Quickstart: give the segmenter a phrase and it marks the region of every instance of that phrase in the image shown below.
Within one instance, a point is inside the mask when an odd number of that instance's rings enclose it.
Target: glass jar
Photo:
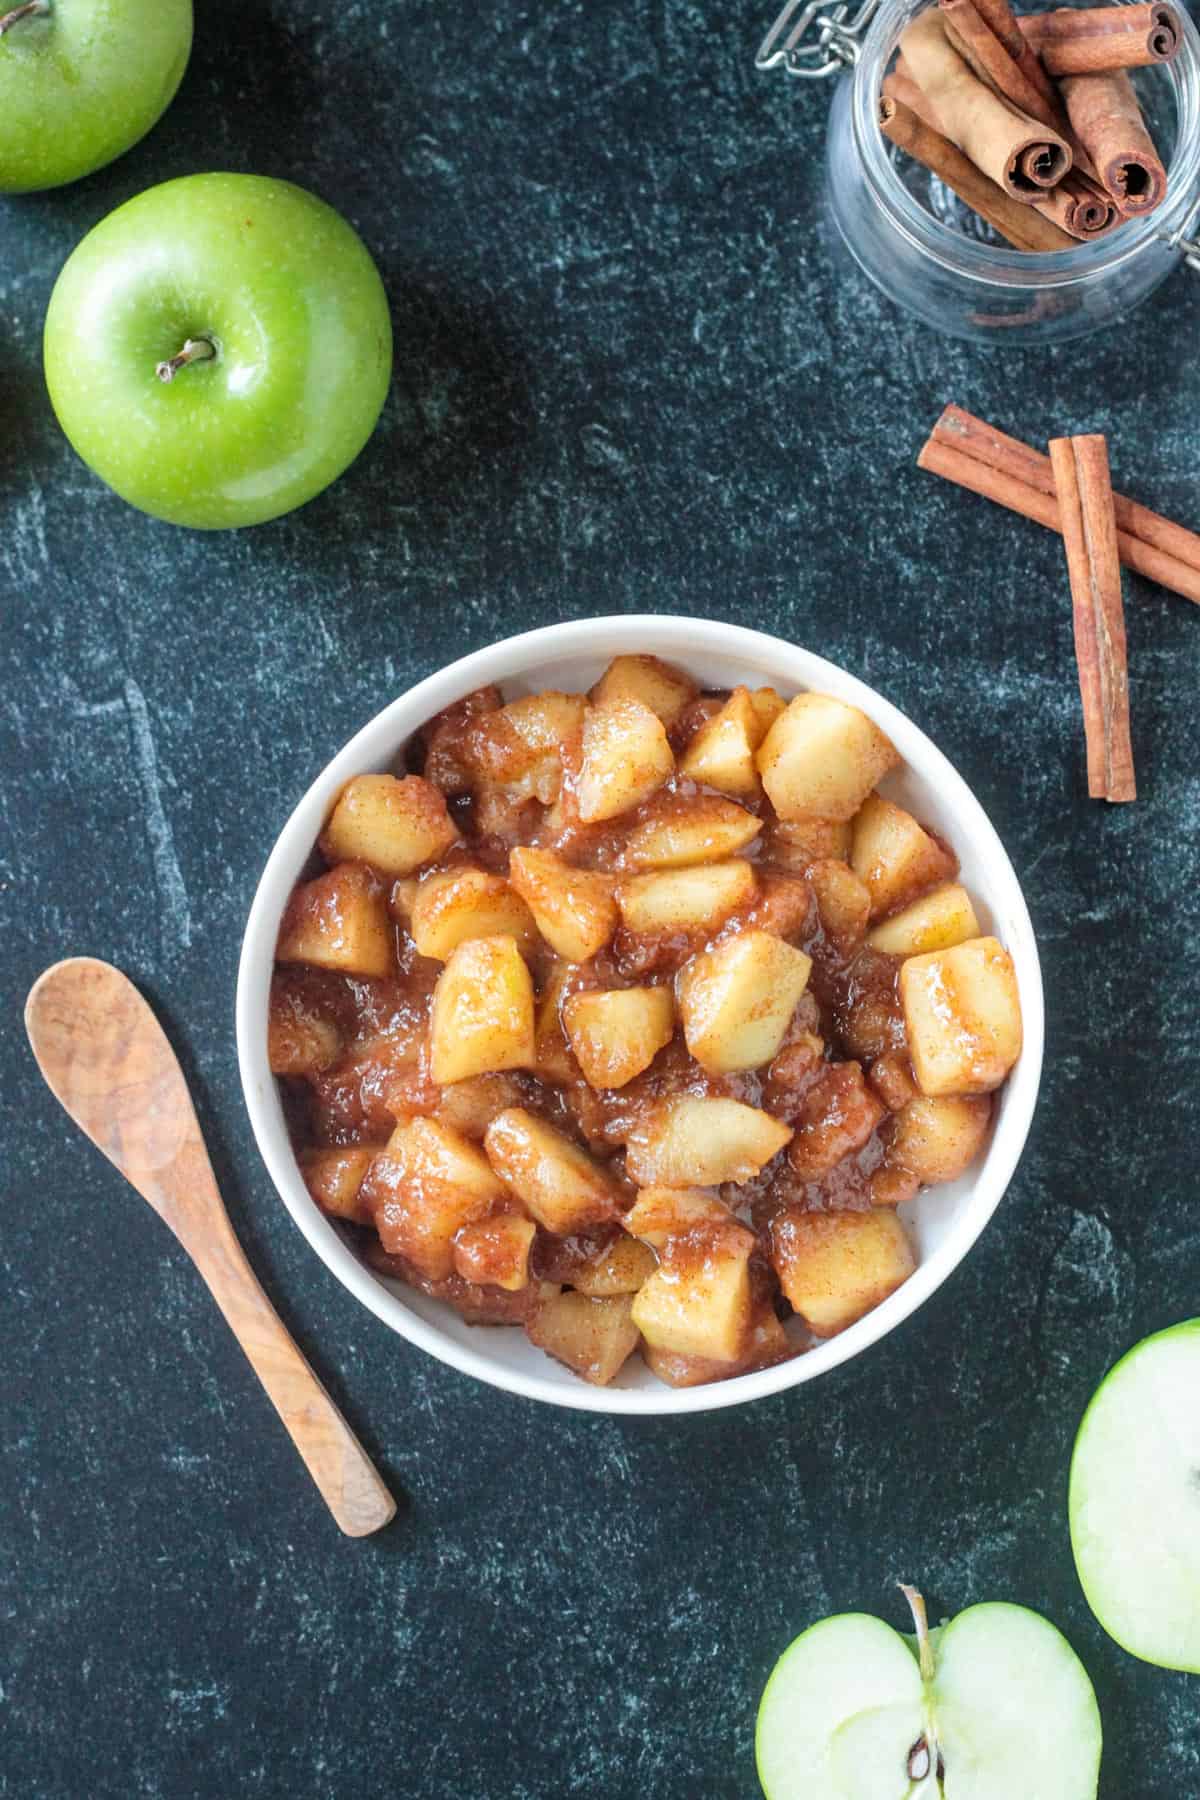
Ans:
[[[867,0],[853,19],[842,0],[828,7],[812,0],[800,10],[791,0],[759,54],[759,67],[783,66],[792,74],[816,75],[854,64],[836,84],[827,138],[825,200],[838,236],[856,265],[886,296],[942,332],[987,345],[1041,345],[1080,337],[1119,323],[1185,259],[1200,269],[1200,249],[1188,237],[1200,212],[1200,38],[1190,16],[1179,6],[1184,41],[1172,62],[1132,72],[1147,122],[1168,171],[1168,197],[1152,215],[1126,221],[1108,236],[1055,253],[1025,253],[1002,242],[934,178],[891,146],[877,127],[879,91],[903,30],[929,0]],[[856,33],[871,19],[860,45]]]

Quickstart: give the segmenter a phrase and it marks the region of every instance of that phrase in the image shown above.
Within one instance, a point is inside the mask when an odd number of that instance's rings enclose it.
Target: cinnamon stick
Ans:
[[[1036,210],[1059,226],[1075,240],[1091,241],[1109,232],[1122,222],[1123,214],[1116,201],[1097,184],[1073,168],[1057,186],[1035,203]]]
[[[920,110],[896,96],[905,78],[894,73],[885,80],[879,111],[880,128],[885,136],[939,178],[1015,248],[1032,252],[1054,251],[1072,247],[1072,239],[1033,207],[1014,200],[986,176],[962,151],[930,123],[932,115],[924,95]]]
[[[930,101],[946,135],[985,174],[1014,199],[1030,202],[1061,179],[1071,166],[1072,152],[1061,135],[1034,121],[991,90],[970,69],[949,40],[941,13],[935,6],[915,17],[901,37],[901,50],[912,76]]]
[[[1019,21],[1006,0],[974,0],[976,10],[986,25],[1003,46],[1010,58],[1019,64],[1027,81],[1041,92],[1044,100],[1052,106],[1056,103],[1057,98],[1053,83],[1043,67],[1035,49],[1027,41],[1021,30]]]
[[[949,40],[976,75],[1016,108],[1065,137],[1069,135],[1069,125],[1060,99],[1049,80],[1040,86],[1022,62],[1015,58],[984,17],[976,0],[937,0]],[[1017,36],[1023,47],[1025,42],[1018,28]]]
[[[923,91],[912,78],[908,71],[903,58],[899,58],[892,70],[885,78],[882,84],[882,95],[911,110],[916,117],[931,130],[944,137],[940,127],[940,122]],[[887,134],[892,141],[897,141],[893,133],[888,130]]]
[[[1075,645],[1085,726],[1089,796],[1116,802],[1134,801],[1136,790],[1130,735],[1127,656],[1117,535],[1106,442],[1101,434],[1052,439],[1048,448],[1056,485],[1072,598]]]
[[[1001,43],[1012,58],[1020,60],[1024,40],[1018,20],[1007,0],[976,0],[976,10],[986,25]]]
[[[1131,80],[1123,70],[1064,77],[1060,86],[1072,129],[1106,188],[1116,199],[1124,215],[1141,215],[1159,206],[1167,191],[1167,175],[1146,126]]]
[[[917,465],[1059,533],[1061,529],[1056,484],[1048,457],[954,405],[947,405],[918,457]],[[1128,569],[1200,605],[1200,536],[1120,494],[1114,494],[1119,559]]]
[[[1054,77],[1102,72],[1169,61],[1177,54],[1182,40],[1182,25],[1174,6],[1158,0],[1151,4],[1109,5],[1093,8],[1061,8],[1049,13],[1024,15],[1018,23],[1027,41],[1036,49],[1047,72]]]

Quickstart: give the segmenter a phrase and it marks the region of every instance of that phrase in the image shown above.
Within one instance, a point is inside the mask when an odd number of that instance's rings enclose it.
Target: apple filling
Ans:
[[[1021,1050],[1020,1010],[1011,958],[979,924],[950,846],[876,788],[900,759],[864,713],[828,695],[779,696],[772,688],[703,694],[683,672],[649,656],[619,656],[590,694],[473,692],[425,725],[394,770],[357,775],[342,788],[280,926],[270,1004],[270,1056],[309,1191],[378,1271],[448,1303],[470,1322],[511,1324],[587,1381],[609,1383],[637,1353],[662,1381],[688,1386],[774,1365],[851,1326],[909,1278],[917,1259],[898,1209],[924,1186],[960,1177],[987,1143],[994,1094]]]

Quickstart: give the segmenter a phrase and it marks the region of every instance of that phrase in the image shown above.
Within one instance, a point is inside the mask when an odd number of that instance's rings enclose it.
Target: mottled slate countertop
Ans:
[[[950,398],[1034,440],[1068,427],[1109,431],[1119,486],[1197,523],[1196,291],[1178,274],[1114,345],[998,356],[936,339],[832,265],[821,237],[818,179],[827,91],[754,73],[769,2],[449,6],[445,0],[216,0],[177,105],[141,148],[77,189],[0,205],[0,607],[3,621],[4,1267],[0,1608],[0,1795],[41,1800],[287,1796],[289,1800],[753,1796],[753,1715],[765,1673],[792,1633],[829,1609],[898,1610],[893,1579],[923,1579],[938,1610],[1004,1596],[1045,1610],[1068,1632],[1096,1680],[1107,1731],[1103,1800],[1164,1800],[1200,1790],[1197,1683],[1137,1666],[1100,1634],[1075,1584],[1063,1515],[1068,1452],[1083,1403],[1106,1366],[1140,1334],[1198,1311],[1200,1244],[1192,1144],[1200,1119],[1200,1015],[1192,956],[1200,919],[1200,785],[1195,757],[1200,618],[1185,602],[1127,583],[1139,804],[1117,810],[1087,803],[1062,554],[1056,540],[914,470],[923,431]],[[878,685],[942,745],[986,802],[1025,883],[1045,962],[1050,1036],[1041,1111],[1013,1189],[970,1260],[919,1315],[854,1365],[780,1399],[692,1420],[611,1422],[538,1409],[480,1387],[409,1349],[340,1290],[292,1226],[258,1162],[240,1099],[231,1028],[235,963],[244,915],[266,851],[291,805],[329,755],[390,696],[469,647],[555,619],[639,609],[738,619],[810,646]],[[348,213],[379,257],[395,310],[397,376],[380,431],[351,475],[298,515],[242,535],[194,536],[136,516],[78,465],[51,420],[38,366],[41,317],[56,271],[81,234],[115,204],[158,180],[213,166],[298,178]],[[21,999],[41,966],[71,951],[114,958],[145,987],[181,1043],[236,1224],[273,1297],[403,1496],[400,1520],[376,1542],[342,1542],[196,1278],[163,1230],[65,1122],[37,1080],[18,1025]]]

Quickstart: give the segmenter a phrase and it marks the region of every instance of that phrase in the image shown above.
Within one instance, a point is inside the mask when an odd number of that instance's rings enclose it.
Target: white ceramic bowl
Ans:
[[[909,720],[873,690],[823,659],[775,638],[736,626],[669,616],[631,616],[562,624],[508,639],[445,668],[393,701],[357,734],[322,771],[287,821],[261,877],[244,936],[237,996],[237,1037],[244,1092],[255,1135],[273,1181],[296,1223],[333,1274],[386,1324],[439,1359],[510,1392],[587,1411],[630,1414],[687,1413],[735,1405],[806,1382],[867,1349],[926,1301],[969,1251],[1001,1199],[1020,1155],[1034,1112],[1042,1064],[1044,1023],[1040,969],[1031,923],[1012,865],[980,805],[946,758]],[[850,1329],[784,1365],[710,1385],[676,1391],[660,1384],[636,1358],[609,1389],[589,1386],[529,1344],[519,1329],[470,1327],[446,1306],[372,1273],[313,1202],[295,1164],[267,1054],[268,993],[279,919],[338,790],[352,774],[387,768],[417,728],[451,702],[485,683],[498,682],[508,697],[545,688],[586,690],[615,654],[654,653],[681,666],[706,687],[774,684],[786,697],[806,688],[831,693],[866,711],[896,744],[905,766],[882,785],[947,838],[961,859],[962,875],[985,929],[998,934],[1014,957],[1024,1017],[1024,1053],[1002,1093],[986,1157],[957,1182],[927,1191],[902,1209],[919,1251],[919,1269],[898,1291]]]

